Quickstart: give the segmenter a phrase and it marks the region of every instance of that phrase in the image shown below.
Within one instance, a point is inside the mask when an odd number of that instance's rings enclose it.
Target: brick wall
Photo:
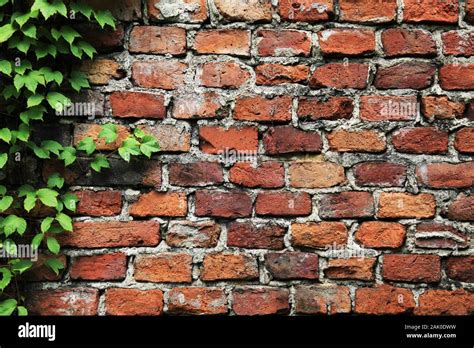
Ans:
[[[65,121],[58,133],[64,142],[79,142],[84,136],[97,135],[99,124],[110,120],[120,125],[121,136],[115,144],[98,143],[101,150],[114,150],[133,127],[140,127],[158,136],[163,152],[151,160],[127,164],[112,159],[112,168],[100,175],[61,168],[53,161],[42,168],[44,174],[62,170],[82,198],[74,232],[62,240],[67,268],[57,279],[38,269],[29,302],[35,313],[102,315],[129,314],[225,314],[248,315],[273,314],[468,314],[474,311],[474,255],[471,243],[474,215],[474,163],[474,101],[474,1],[436,0],[129,0],[90,1],[112,10],[120,22],[115,31],[102,32],[84,25],[82,33],[100,49],[100,57],[82,67],[89,74],[95,90],[76,99],[93,103],[98,114],[95,119],[75,118]],[[232,163],[235,156],[251,161]]]

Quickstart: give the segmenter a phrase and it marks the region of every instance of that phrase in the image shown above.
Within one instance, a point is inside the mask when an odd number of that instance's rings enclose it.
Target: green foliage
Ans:
[[[35,157],[39,161],[52,159],[61,161],[66,167],[74,165],[79,157],[90,157],[90,169],[97,172],[110,168],[109,157],[116,155],[128,162],[134,156],[150,156],[160,150],[157,140],[137,128],[127,139],[120,139],[116,124],[103,124],[97,138],[86,137],[76,146],[67,146],[55,140],[39,140],[33,135],[44,119],[70,105],[70,91],[78,92],[90,86],[85,73],[72,69],[84,59],[92,59],[97,51],[86,42],[75,28],[76,23],[88,21],[97,23],[101,28],[116,26],[110,11],[96,11],[80,0],[34,0],[30,1],[0,0],[0,103],[2,107],[2,120],[9,120],[0,126],[0,171],[5,171],[18,153]],[[30,238],[29,242],[33,248],[40,248],[45,257],[39,261],[57,275],[65,266],[57,256],[61,251],[58,235],[73,232],[73,220],[71,216],[76,210],[79,199],[73,193],[69,192],[65,178],[58,172],[51,174],[39,188],[26,184],[19,187],[7,187],[0,184],[0,247],[11,255],[15,255],[18,249],[17,243],[20,238]],[[28,311],[23,305],[24,300],[17,287],[18,277],[36,265],[28,259],[8,258],[0,260],[0,315],[27,315]],[[102,153],[97,151],[98,140],[107,144],[117,143],[117,151]],[[37,214],[31,214],[36,210],[47,211],[49,215],[36,218]]]

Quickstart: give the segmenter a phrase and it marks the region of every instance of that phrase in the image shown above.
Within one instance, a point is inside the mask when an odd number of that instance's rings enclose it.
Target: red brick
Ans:
[[[336,96],[327,98],[315,97],[304,97],[300,98],[297,112],[299,118],[311,120],[327,120],[348,119],[352,117],[354,106],[353,100],[348,97],[340,97]]]
[[[384,52],[387,57],[406,56],[429,56],[438,54],[436,44],[431,33],[427,31],[418,29],[391,28],[384,31],[381,36]]]
[[[293,56],[309,56],[311,52],[311,36],[306,32],[294,30],[259,30],[257,33],[257,47],[258,55],[263,56],[280,56],[284,57]]]
[[[152,316],[161,315],[163,311],[163,294],[161,290],[146,290],[117,288],[109,288],[105,294],[105,306],[107,315],[132,316]]]
[[[252,249],[267,249],[276,250],[284,248],[284,237],[286,232],[285,228],[276,224],[270,224],[260,225],[250,222],[233,222],[228,226],[227,237],[227,246]]]
[[[201,94],[191,94],[187,93],[183,96],[177,96],[173,102],[172,114],[175,119],[195,119],[218,118],[226,116],[228,112],[226,107],[226,103],[223,97],[213,92],[208,92]]]
[[[286,191],[279,192],[262,192],[258,194],[256,201],[256,212],[258,215],[277,216],[301,216],[310,215],[312,210],[311,202],[311,198],[309,194],[303,192],[297,193]]]
[[[183,163],[170,163],[168,168],[169,170],[169,183],[178,186],[200,186],[217,185],[223,183],[223,171],[221,165],[215,162],[209,162],[199,161],[201,162]]]
[[[329,259],[327,266],[324,270],[324,274],[326,278],[332,279],[349,280],[355,280],[370,281],[375,279],[374,271],[376,260],[376,258],[355,258],[343,259]]]
[[[122,195],[120,191],[98,191],[84,190],[73,192],[79,199],[76,212],[78,215],[97,216],[111,216],[120,214],[122,207]]]
[[[237,120],[246,121],[286,122],[291,120],[292,100],[291,96],[279,96],[271,98],[272,99],[260,96],[246,96],[236,98],[234,113],[233,117]]]
[[[445,90],[470,90],[474,89],[474,64],[464,63],[455,63],[453,64],[446,64],[440,68],[439,76],[440,82],[441,87]]]
[[[89,82],[93,85],[106,85],[110,82],[114,80],[118,80],[124,78],[126,74],[115,60],[101,58],[93,60],[87,60],[82,63],[79,70],[87,75]]]
[[[187,287],[178,287],[170,290],[169,294],[168,313],[185,314],[208,315],[225,314],[228,312],[226,295],[222,289],[215,288]]]
[[[461,153],[471,154],[474,153],[474,128],[470,128],[466,127],[456,132],[454,147]]]
[[[243,254],[236,254],[217,253],[213,254],[208,254],[204,256],[203,267],[200,278],[205,281],[228,280],[245,280],[258,279],[259,272],[258,269],[257,261],[254,257]]]
[[[181,55],[186,53],[186,29],[175,27],[142,26],[137,26],[132,29],[130,36],[129,51],[132,53],[161,54]]]
[[[305,84],[307,81],[310,72],[310,68],[305,65],[291,65],[275,64],[268,63],[259,65],[255,68],[256,76],[256,85],[278,85],[288,83],[298,83]]]
[[[407,22],[417,23],[424,22],[451,23],[458,23],[459,7],[458,0],[405,0],[404,3],[403,20]]]
[[[281,0],[279,3],[279,13],[282,19],[286,21],[299,22],[315,22],[326,21],[332,18],[334,14],[333,0]]]
[[[159,253],[152,255],[138,255],[135,260],[134,267],[134,277],[136,281],[172,283],[192,282],[192,256],[187,254],[177,253]]]
[[[132,204],[129,209],[130,215],[138,217],[153,217],[157,216],[170,217],[175,217],[186,216],[187,212],[187,198],[185,193],[179,192],[161,192],[153,191],[142,195],[141,195],[138,201]]]
[[[317,254],[304,253],[300,252],[287,252],[283,253],[267,253],[265,256],[265,266],[274,279],[284,280],[299,279],[318,279],[319,275],[318,271],[319,263]]]
[[[387,280],[405,282],[427,282],[425,283],[439,282],[441,278],[441,270],[440,257],[436,255],[408,254],[385,254],[383,260],[383,278]]]
[[[132,79],[137,86],[147,88],[158,88],[168,90],[173,90],[183,86],[184,84],[185,74],[188,66],[184,63],[174,60],[165,60],[163,61],[135,61],[132,65]]]
[[[450,204],[447,215],[451,220],[468,221],[474,221],[474,195],[469,195],[461,194]]]
[[[137,246],[157,246],[160,240],[160,224],[154,221],[129,221],[125,222],[113,221],[104,221],[102,222],[75,222],[74,227],[74,232],[61,237],[61,244],[66,247],[93,248],[97,248]]]
[[[435,127],[415,127],[411,128],[402,128],[392,134],[392,142],[394,147],[398,152],[422,154],[435,154],[446,153],[448,149],[449,136],[448,132],[443,131]]]
[[[165,100],[163,95],[147,93],[133,92],[113,92],[109,98],[112,110],[112,115],[118,117],[145,118],[162,119],[166,117],[166,111]]]
[[[360,89],[366,89],[369,71],[369,67],[367,64],[355,63],[331,63],[323,65],[317,67],[312,76],[309,83],[312,88],[328,88],[345,89],[349,88]]]
[[[147,0],[148,13],[151,19],[157,21],[187,22],[190,23],[200,23],[205,21],[208,19],[207,4],[206,0],[173,0],[172,2],[165,0]]]
[[[230,1],[226,0],[214,0],[214,3],[218,12],[223,16],[223,18],[229,21],[262,22],[268,22],[272,20],[272,5],[271,0],[234,0]]]
[[[277,126],[269,129],[263,136],[263,141],[266,153],[271,155],[295,153],[299,152],[316,153],[320,153],[322,148],[322,142],[320,134],[315,132],[310,132],[301,130],[292,126]]]
[[[416,226],[415,243],[417,247],[432,249],[466,249],[469,245],[469,237],[455,228],[449,225],[440,223],[421,223]]]
[[[197,77],[201,85],[207,87],[236,89],[247,83],[251,75],[246,69],[236,62],[230,61],[224,62],[211,62],[205,63],[198,68]]]
[[[296,313],[305,314],[325,314],[348,313],[351,311],[351,302],[349,288],[344,286],[340,286],[329,284],[322,284],[318,285],[299,285],[295,286],[295,309]]]
[[[444,55],[465,56],[470,56],[474,55],[474,31],[465,32],[457,31],[450,31],[442,34],[443,47],[443,51]]]
[[[419,112],[419,108],[417,98],[416,96],[361,96],[360,101],[360,116],[361,120],[373,122],[382,121],[408,121],[415,120]]]
[[[355,241],[365,247],[372,248],[398,248],[404,245],[406,234],[406,230],[405,226],[399,223],[391,222],[368,221],[361,224],[355,234]]]
[[[210,154],[218,154],[230,150],[235,150],[239,152],[256,152],[258,148],[258,132],[256,127],[232,127],[227,129],[223,127],[211,126],[204,126],[199,128],[200,144],[200,148],[202,152]]]
[[[319,204],[319,216],[323,218],[345,218],[368,217],[373,216],[375,210],[373,197],[371,193],[367,192],[352,192],[347,192],[326,194],[322,194]]]
[[[473,121],[474,119],[474,100],[472,101],[470,101],[467,106],[467,111],[465,115],[465,119],[466,118],[471,121]]]
[[[431,63],[414,61],[407,62],[403,62],[393,65],[385,67],[379,67],[377,70],[374,86],[379,89],[415,89],[419,90],[427,88],[432,84],[436,70],[435,65]]]
[[[141,19],[142,15],[141,6],[141,0],[86,0],[85,3],[89,5],[96,10],[110,10],[115,19],[121,21],[132,21],[136,20]]]
[[[126,255],[122,253],[114,253],[112,254],[86,256],[82,256],[74,258],[70,271],[70,277],[74,280],[92,280],[96,281],[117,280],[121,280],[125,278],[126,274],[127,262]]]
[[[383,152],[386,148],[385,140],[382,134],[372,130],[362,131],[355,131],[337,130],[328,134],[327,136],[331,150],[341,152]]]
[[[474,311],[474,294],[463,289],[449,290],[427,289],[419,298],[419,305],[415,311],[415,315],[428,315],[432,316],[437,315],[471,315]]]
[[[99,302],[99,290],[90,288],[72,288],[74,289],[58,288],[60,289],[48,290],[37,290],[29,294],[26,298],[26,306],[30,314],[34,315],[49,316],[88,316],[97,315],[97,311]]]
[[[100,26],[95,24],[88,23],[80,26],[76,28],[81,35],[84,40],[89,43],[100,52],[118,51],[122,49],[125,34],[123,25],[119,23],[116,23],[116,28],[105,27],[103,30]]]
[[[339,0],[340,14],[340,19],[343,21],[359,23],[385,23],[394,21],[396,17],[397,1],[395,0],[386,0],[382,2],[379,0]]]
[[[433,188],[468,188],[474,185],[474,162],[466,162],[457,164],[445,163],[431,163],[418,165],[416,170],[417,180],[421,185]]]
[[[452,279],[464,282],[474,283],[474,255],[467,255],[469,256],[453,257],[448,257],[446,264],[446,272],[448,277]]]
[[[427,96],[422,98],[422,112],[425,117],[429,119],[447,119],[462,118],[465,110],[465,106],[463,102],[458,102],[450,100],[447,96]]]
[[[209,248],[216,247],[218,242],[221,231],[220,225],[210,221],[197,222],[185,221],[171,221],[169,224],[166,236],[166,242],[170,247],[187,248]]]
[[[313,222],[305,223],[294,223],[291,225],[292,245],[298,247],[321,248],[322,249],[340,245],[344,245],[347,243],[348,231],[344,223],[340,222],[330,222],[325,221],[317,223]]]
[[[74,145],[78,145],[80,141],[84,139],[89,137],[93,139],[96,145],[97,150],[102,151],[112,151],[117,149],[121,146],[123,142],[130,134],[129,129],[125,126],[117,126],[117,132],[118,136],[116,140],[112,143],[106,144],[105,139],[99,138],[99,134],[102,130],[102,125],[96,124],[89,124],[75,123],[74,128],[73,141]]]
[[[474,23],[474,1],[472,0],[467,0],[466,2],[465,13],[466,11],[465,17],[465,21],[470,23]]]
[[[379,204],[378,217],[383,218],[427,218],[435,216],[436,206],[436,202],[435,198],[432,194],[422,193],[416,195],[407,193],[382,192],[379,199]]]
[[[191,136],[191,128],[188,123],[182,122],[178,122],[174,124],[161,124],[159,123],[152,126],[146,125],[141,125],[137,127],[141,129],[147,134],[153,135],[157,139],[158,139],[161,150],[161,152],[187,152],[190,150]]]
[[[226,54],[240,56],[250,56],[250,31],[234,29],[217,29],[215,30],[206,30],[200,31],[196,34],[194,48],[198,54]]]
[[[289,291],[286,289],[266,287],[262,288],[243,287],[234,289],[232,293],[233,297],[233,311],[238,315],[250,316],[255,315],[268,315],[285,314],[289,312]]]
[[[344,183],[346,180],[345,172],[343,167],[335,163],[329,162],[311,162],[294,162],[289,164],[289,174],[290,186],[301,188],[326,188],[336,186]]]
[[[59,270],[59,274],[57,275],[48,267],[43,263],[47,260],[53,258],[49,255],[40,253],[38,255],[38,260],[34,263],[32,267],[29,271],[22,274],[20,280],[27,282],[40,282],[61,281],[65,272],[68,268],[68,262],[66,256],[62,255],[54,256],[55,259],[59,259],[60,262],[64,265],[63,269]]]
[[[200,191],[196,191],[195,206],[195,216],[208,216],[224,218],[230,218],[247,217],[251,215],[252,211],[252,201],[250,196],[246,192],[237,190],[223,191],[202,190]]]
[[[255,166],[249,163],[236,163],[229,171],[229,181],[235,184],[246,187],[255,188],[259,187],[266,188],[277,188],[285,186],[285,171],[282,163],[274,161],[264,161]]]
[[[410,289],[393,287],[388,285],[380,285],[373,288],[360,288],[356,289],[355,307],[354,312],[360,314],[380,315],[391,314],[398,314],[411,313],[414,309],[415,303],[412,291]]]
[[[406,181],[407,175],[407,167],[402,164],[387,162],[365,162],[354,165],[353,170],[355,181],[358,186],[370,186],[393,187],[403,187]]]
[[[364,55],[374,53],[375,49],[375,32],[371,30],[355,29],[329,29],[318,32],[319,44],[322,55],[334,55],[353,56]]]

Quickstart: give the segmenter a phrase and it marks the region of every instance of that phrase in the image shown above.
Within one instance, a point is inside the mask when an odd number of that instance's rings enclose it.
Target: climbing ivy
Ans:
[[[9,168],[19,158],[35,157],[39,162],[54,159],[63,162],[65,167],[73,166],[78,156],[89,157],[92,170],[98,172],[109,167],[109,157],[115,153],[100,153],[96,147],[96,141],[101,140],[108,144],[115,142],[118,138],[117,126],[113,124],[103,125],[97,139],[87,137],[74,146],[66,146],[55,140],[39,140],[37,134],[44,120],[72,105],[69,96],[90,87],[87,76],[75,68],[84,59],[92,59],[97,52],[74,27],[77,22],[96,22],[103,30],[106,26],[115,28],[115,23],[110,11],[97,11],[82,1],[52,0],[0,0],[0,172],[8,178]],[[24,297],[19,290],[20,276],[34,267],[44,265],[57,275],[65,267],[58,255],[62,249],[58,237],[64,233],[73,233],[73,222],[71,216],[76,210],[78,198],[68,190],[65,180],[59,173],[51,173],[42,186],[36,187],[29,184],[17,185],[0,185],[0,247],[3,253],[0,257],[0,315],[28,315]],[[117,152],[123,160],[129,162],[132,156],[150,156],[160,150],[157,139],[137,128],[121,145]],[[46,255],[38,261],[10,256],[17,255],[20,241]],[[31,214],[37,209],[46,210],[49,214]]]

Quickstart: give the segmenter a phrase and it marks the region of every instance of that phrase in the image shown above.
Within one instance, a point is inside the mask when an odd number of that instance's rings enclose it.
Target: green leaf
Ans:
[[[14,200],[13,197],[9,196],[6,196],[0,199],[0,212],[3,212],[10,208]]]
[[[46,111],[46,110],[43,106],[39,105],[31,108],[25,111],[20,114],[20,118],[24,123],[28,125],[31,119],[32,120],[43,120],[43,116]]]
[[[44,67],[39,70],[39,71],[42,75],[47,83],[55,81],[59,86],[63,81],[63,74],[59,71],[54,71],[50,68],[48,67]]]
[[[62,111],[65,107],[71,104],[71,100],[64,95],[60,93],[56,92],[49,92],[46,97],[49,104],[53,109]]]
[[[7,190],[7,189],[4,185],[0,185],[0,196],[2,196],[6,194]]]
[[[2,267],[4,268],[0,268],[0,273],[2,276],[1,280],[0,281],[0,290],[2,290],[3,291],[9,284],[10,283],[12,274],[11,273],[9,269]]]
[[[40,233],[41,234],[38,234],[33,238],[31,243],[32,247],[38,249],[44,237],[44,234]]]
[[[81,37],[81,35],[75,30],[72,27],[68,26],[62,26],[60,30],[62,37],[71,45],[74,41],[75,38]]]
[[[119,154],[126,162],[130,161],[132,155],[136,155],[134,156],[140,155],[140,149],[139,147],[140,143],[135,139],[131,137],[129,137],[124,141],[122,145],[118,150]]]
[[[12,271],[16,273],[22,274],[23,273],[32,267],[33,263],[29,260],[20,260],[12,265]]]
[[[144,137],[140,146],[140,150],[143,154],[149,158],[150,158],[152,154],[160,151],[160,147],[157,141],[154,137],[148,135]]]
[[[5,60],[0,60],[0,72],[8,76],[11,76],[12,69],[12,65],[9,61]]]
[[[6,299],[8,300],[1,301],[0,304],[0,316],[11,316],[14,311],[17,307],[17,300],[13,299]],[[0,271],[1,273],[1,268]]]
[[[92,59],[97,52],[93,46],[88,43],[84,41],[79,41],[77,45],[88,57]]]
[[[106,157],[102,155],[97,155],[94,160],[91,164],[92,169],[97,172],[101,172],[101,169],[104,168],[110,168],[110,165]]]
[[[92,8],[88,5],[84,3],[81,1],[77,2],[72,2],[70,5],[71,10],[77,13],[79,13],[83,14],[86,18],[90,20],[91,16],[93,12]]]
[[[35,0],[35,1],[32,7],[31,6],[31,11],[35,11],[39,10],[45,19],[47,19],[56,14],[59,14],[63,16],[63,17],[67,17],[67,9],[65,5],[62,0],[53,0],[51,4],[46,0]]]
[[[55,254],[58,254],[60,250],[60,246],[56,238],[52,237],[48,237],[47,240],[47,244],[48,250]]]
[[[59,270],[64,269],[65,267],[65,265],[58,259],[54,259],[52,258],[45,261],[44,264],[48,267],[57,275],[59,275]]]
[[[43,44],[39,44],[37,48],[36,46],[35,53],[38,60],[45,57],[49,54],[50,55],[54,58],[56,58],[57,54],[57,51],[56,46],[52,45],[53,44],[47,45]]]
[[[72,88],[78,92],[83,88],[90,88],[90,85],[86,75],[84,73],[76,71],[71,72],[71,77],[69,80],[70,83]]]
[[[60,189],[64,186],[64,182],[65,182],[64,178],[58,173],[53,173],[53,174],[49,176],[47,184],[49,188],[54,188],[56,187]]]
[[[1,225],[4,229],[4,233],[7,237],[12,234],[16,232],[20,234],[21,236],[26,231],[27,227],[27,225],[26,220],[15,215],[10,215],[2,221]]]
[[[28,37],[33,39],[37,39],[37,27],[31,24],[22,29],[23,34]]]
[[[0,43],[6,42],[16,31],[12,24],[6,24],[1,27],[0,28]]]
[[[31,96],[30,96],[27,101],[27,107],[29,108],[40,105],[43,100],[44,100],[44,96],[39,94],[35,94]]]
[[[36,200],[37,202],[36,195],[34,192],[30,192],[32,193],[27,193],[26,197],[24,201],[24,209],[28,212],[30,212],[36,205]]]
[[[77,148],[78,150],[86,152],[87,155],[90,155],[95,152],[96,148],[96,145],[93,139],[94,138],[88,137],[81,140],[77,146]]]
[[[11,131],[7,128],[2,128],[4,129],[0,129],[0,140],[2,140],[7,143],[10,143],[12,136]]]
[[[69,166],[70,165],[76,161],[76,149],[72,147],[65,147],[59,157],[59,159],[63,160],[65,164],[65,166]]]
[[[4,153],[0,153],[0,169],[2,169],[6,164],[8,160],[8,154]]]
[[[42,221],[41,226],[41,231],[44,233],[48,232],[51,226],[54,221],[54,218],[52,217],[47,217]]]
[[[116,125],[112,124],[106,124],[104,125],[103,125],[99,134],[99,138],[103,138],[104,139],[106,144],[109,144],[114,142],[118,138],[117,127]]]
[[[19,306],[17,307],[18,315],[19,316],[28,316],[28,310],[23,306]]]
[[[19,127],[18,131],[16,131],[16,138],[22,141],[27,142],[29,139],[30,134],[30,130],[29,126],[25,124],[21,124]]]
[[[69,211],[75,212],[77,204],[79,201],[78,197],[74,194],[70,193],[67,193],[63,195],[62,199],[65,206]]]
[[[60,151],[64,150],[63,149],[63,146],[59,143],[57,141],[47,140],[48,141],[43,141],[41,144],[42,149],[43,149],[52,153],[58,156],[60,156]]]
[[[29,142],[28,145],[33,151],[36,156],[41,159],[49,159],[50,157],[49,151],[37,146],[36,144]]]
[[[94,16],[99,25],[103,28],[104,28],[106,24],[115,29],[115,22],[113,16],[110,11],[107,10],[103,11],[95,11]]]
[[[67,231],[72,232],[73,230],[73,225],[71,217],[63,213],[59,213],[56,217],[56,221],[58,221],[62,228]]]
[[[43,204],[49,207],[56,207],[58,203],[57,198],[59,194],[59,193],[53,190],[46,188],[42,188],[44,189],[39,189],[37,192],[37,196]]]

